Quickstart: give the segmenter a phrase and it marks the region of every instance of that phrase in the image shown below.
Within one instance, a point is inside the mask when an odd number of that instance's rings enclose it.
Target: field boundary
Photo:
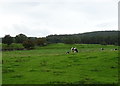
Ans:
[[[118,86],[118,84],[4,84],[1,86]]]

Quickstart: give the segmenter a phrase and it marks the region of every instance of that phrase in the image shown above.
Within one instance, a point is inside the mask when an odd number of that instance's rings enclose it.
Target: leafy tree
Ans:
[[[23,42],[23,46],[27,49],[33,49],[35,45],[33,41],[31,40],[26,40]]]
[[[37,39],[37,37],[28,37],[28,39],[35,42]]]
[[[16,35],[15,39],[16,43],[23,43],[26,39],[27,41],[27,36],[23,34],[18,34],[20,35]]]
[[[120,38],[118,34],[120,34],[120,31],[96,31],[94,32],[90,32],[78,34],[70,34],[56,35],[50,35],[46,37],[48,43],[63,43],[72,44],[76,43],[77,44],[81,43],[86,44],[98,44],[109,45],[107,44],[112,45],[120,45]]]
[[[69,44],[74,44],[75,42],[74,38],[72,36],[71,38],[69,37],[64,39],[64,43]]]
[[[46,41],[47,43],[46,38],[39,38],[37,39],[36,40],[36,44],[39,46],[43,46],[47,44]]]
[[[2,43],[9,45],[13,43],[13,38],[9,35],[4,35],[6,36],[2,39]]]

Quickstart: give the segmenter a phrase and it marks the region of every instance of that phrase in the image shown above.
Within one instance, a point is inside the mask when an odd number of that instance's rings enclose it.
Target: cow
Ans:
[[[73,47],[71,48],[71,52],[78,53],[78,49]]]
[[[114,50],[115,51],[119,49],[116,48],[112,50]]]
[[[74,53],[78,53],[78,49],[76,48],[74,48]]]
[[[72,52],[74,52],[74,48],[72,46],[71,51]]]
[[[104,48],[101,48],[101,50],[104,50]]]
[[[69,54],[71,52],[67,51],[66,54]]]

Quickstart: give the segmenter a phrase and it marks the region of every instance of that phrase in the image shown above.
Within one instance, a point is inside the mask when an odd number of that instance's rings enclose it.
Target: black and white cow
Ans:
[[[77,48],[73,48],[72,46],[71,51],[71,52],[78,53],[78,49]]]
[[[69,54],[71,52],[67,51],[66,54]]]
[[[74,52],[74,48],[72,46],[71,51],[72,52]]]
[[[104,50],[104,48],[101,48],[101,50]]]
[[[116,48],[112,50],[114,50],[115,51],[119,49]]]
[[[78,49],[76,48],[74,48],[74,53],[78,53]]]

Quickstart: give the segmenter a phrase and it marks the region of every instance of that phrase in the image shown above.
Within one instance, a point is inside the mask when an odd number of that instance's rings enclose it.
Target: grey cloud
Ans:
[[[14,21],[13,23],[13,27],[9,27],[14,29],[16,30],[12,32],[14,33],[18,33],[21,32],[25,33],[29,35],[36,36],[40,36],[38,35],[44,36],[53,33],[58,33],[56,34],[63,33],[80,33],[85,31],[92,30],[94,30],[90,28],[104,28],[110,26],[112,26],[108,28],[112,28],[116,26],[117,16],[117,5],[116,1],[118,0],[81,0],[15,0],[9,0],[13,2],[5,2],[2,4],[0,4],[0,12],[3,16],[4,17],[8,16],[3,14],[5,14],[16,16],[16,15],[20,17],[20,19],[18,20],[14,19],[10,21]],[[105,22],[112,21],[114,21],[110,24]],[[1,20],[0,20],[1,23],[3,21]],[[84,28],[85,29],[80,29],[80,28]],[[17,17],[12,17],[15,18]],[[8,0],[4,0],[6,1]]]
[[[111,22],[107,22],[101,23],[96,25],[96,27],[104,28],[108,28],[113,27],[116,25],[117,28],[117,21],[116,23],[112,21]]]
[[[40,37],[44,37],[50,34],[51,32],[46,28],[42,28],[38,27],[37,30],[35,27],[35,29],[32,27],[24,25],[20,25],[14,24],[13,27],[15,31],[15,32],[20,33],[27,34],[25,35],[30,36],[35,37],[33,36]],[[16,35],[17,35],[17,34],[16,33]]]

